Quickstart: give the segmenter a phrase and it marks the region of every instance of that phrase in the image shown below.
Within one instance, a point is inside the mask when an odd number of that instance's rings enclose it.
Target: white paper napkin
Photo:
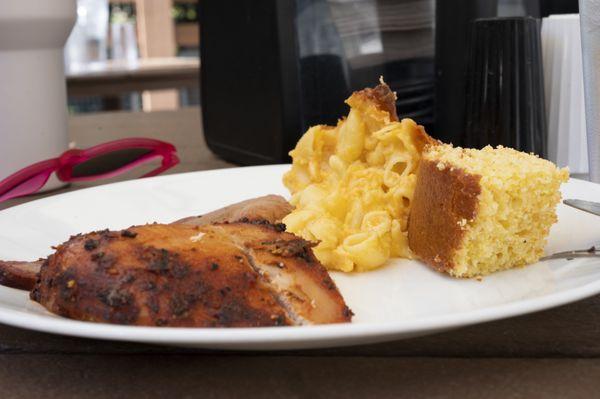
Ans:
[[[546,102],[546,110],[548,133],[548,158],[559,166],[569,166],[571,173],[580,174],[589,173],[585,115],[579,15],[554,15],[543,19],[541,32]]]

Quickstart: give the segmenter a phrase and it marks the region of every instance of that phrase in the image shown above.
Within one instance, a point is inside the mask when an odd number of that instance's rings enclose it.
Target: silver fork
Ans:
[[[564,259],[562,258],[571,259],[577,258],[596,257],[600,257],[600,251],[594,245],[588,249],[584,250],[580,250],[566,251],[557,253],[543,257],[539,260],[542,261],[556,259]]]

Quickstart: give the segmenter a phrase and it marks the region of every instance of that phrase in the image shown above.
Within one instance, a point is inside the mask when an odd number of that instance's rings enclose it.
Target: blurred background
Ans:
[[[415,119],[433,136],[458,145],[504,144],[547,156],[547,137],[543,92],[540,98],[522,98],[521,102],[536,102],[539,109],[520,116],[526,119],[505,128],[515,132],[538,117],[533,131],[516,132],[513,138],[493,139],[507,133],[494,131],[487,121],[467,120],[466,110],[473,93],[466,92],[478,71],[469,71],[469,47],[474,21],[481,18],[532,17],[539,21],[554,14],[578,14],[578,0],[311,0],[265,1],[131,0],[77,0],[77,21],[65,47],[69,113],[74,114],[120,110],[154,112],[202,106],[204,138],[210,150],[224,160],[237,164],[255,164],[288,162],[287,153],[310,125],[321,123],[333,124],[347,112],[344,101],[353,91],[375,85],[381,75],[398,96],[398,115]],[[464,136],[481,127],[493,134],[483,142]],[[516,119],[502,109],[498,118]],[[533,63],[542,59],[533,53]],[[476,115],[477,110],[469,109],[470,115]]]
[[[397,96],[397,115],[415,119],[432,136],[457,145],[477,147],[501,144],[541,155],[584,176],[588,171],[578,0],[306,0],[57,0],[54,6],[44,0],[7,0],[0,8],[0,60],[5,60],[0,80],[0,122],[3,144],[0,148],[0,179],[32,163],[56,156],[68,148],[82,148],[125,137],[147,137],[166,141],[176,145],[181,161],[170,173],[232,166],[290,162],[288,153],[310,125],[335,122],[349,111],[343,101],[354,91],[375,86],[382,76]],[[56,60],[48,56],[45,38],[51,22],[59,34],[53,40],[52,49],[63,56],[66,94]],[[61,27],[67,44],[56,25],[59,3],[62,8]],[[28,29],[40,36],[30,41]],[[66,95],[66,112],[60,103]],[[47,82],[59,82],[48,89]],[[29,28],[19,21],[29,20]]]
[[[209,38],[225,47],[224,51],[245,53],[243,48],[228,48],[226,35],[236,37],[238,42],[255,41],[269,53],[271,42],[258,42],[261,27],[251,24],[236,28],[237,20],[257,18],[259,14],[269,13],[264,18],[277,17],[295,28],[295,42],[280,43],[294,49],[301,65],[303,98],[307,123],[334,122],[346,110],[339,100],[355,90],[374,85],[380,75],[385,76],[387,83],[398,92],[400,115],[417,119],[433,131],[435,122],[434,109],[436,0],[296,0],[283,7],[274,1],[266,1],[259,5],[251,1],[228,2],[204,1],[205,5],[199,5],[197,0],[77,0],[77,21],[65,46],[65,64],[67,76],[70,114],[116,110],[164,110],[200,104],[200,13],[205,9],[210,31],[215,37]],[[438,24],[454,23],[454,30],[465,30],[460,25],[478,17],[531,15],[537,18],[559,13],[578,13],[577,0],[480,0],[439,3]],[[327,98],[310,98],[315,90],[334,92]],[[278,41],[277,32],[272,29],[272,42]],[[250,59],[238,58],[240,68]],[[208,57],[215,50],[210,46]]]
[[[197,0],[77,0],[77,20],[65,46],[65,66],[67,75],[69,112],[73,114],[117,110],[140,111],[170,110],[199,104],[199,28]]]

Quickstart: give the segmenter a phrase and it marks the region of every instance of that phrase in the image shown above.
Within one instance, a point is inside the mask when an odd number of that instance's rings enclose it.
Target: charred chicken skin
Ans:
[[[154,224],[133,227],[119,231],[101,231],[72,237],[43,262],[30,297],[54,313],[73,319],[132,325],[186,327],[250,327],[349,322],[352,314],[327,272],[314,256],[309,242],[284,231],[285,227],[275,222],[290,210],[283,205],[266,220],[257,214],[255,205],[265,206],[263,202],[238,204],[224,213],[222,211],[194,219],[187,219],[170,225]],[[280,201],[269,204],[270,209]]]

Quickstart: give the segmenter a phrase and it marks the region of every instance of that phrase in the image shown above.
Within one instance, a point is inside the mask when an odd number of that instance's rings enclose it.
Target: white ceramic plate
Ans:
[[[353,323],[321,326],[230,329],[135,327],[73,321],[50,314],[44,308],[28,299],[28,293],[0,286],[0,322],[29,329],[75,336],[195,347],[237,349],[292,349],[341,346],[406,338],[466,325],[528,313],[567,303],[600,293],[600,258],[544,261],[521,269],[502,272],[485,278],[481,281],[452,279],[432,271],[420,262],[397,259],[377,271],[360,274],[331,273],[347,303],[356,314]],[[288,165],[228,169],[167,176],[125,182],[76,191],[35,201],[0,212],[0,260],[31,260],[51,254],[51,246],[65,241],[72,234],[106,228],[117,229],[153,221],[168,222],[187,216],[200,214],[245,199],[271,193],[287,195],[280,178]],[[546,253],[587,248],[600,242],[600,218],[562,205],[558,207],[559,222],[552,228]],[[563,186],[563,197],[600,201],[600,185],[573,179]]]

